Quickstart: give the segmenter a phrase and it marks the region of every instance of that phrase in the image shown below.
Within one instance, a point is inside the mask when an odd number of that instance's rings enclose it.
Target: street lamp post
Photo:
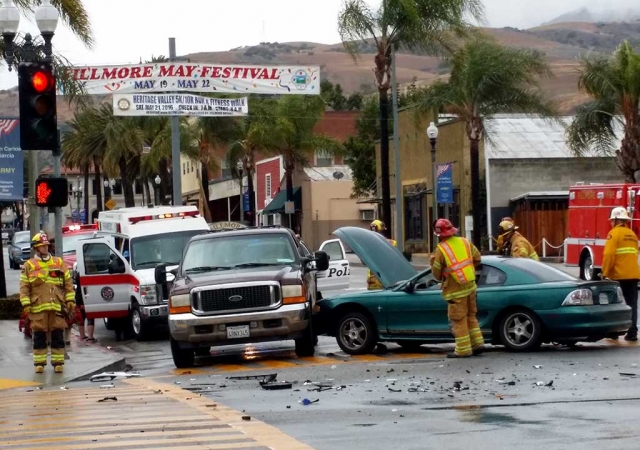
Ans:
[[[244,222],[243,196],[244,192],[243,191],[243,172],[244,166],[242,161],[238,161],[237,164],[237,170],[239,174],[240,195],[239,199],[240,199],[239,207],[240,215],[240,222]]]
[[[77,211],[77,219],[79,223],[83,223],[82,219],[81,218],[81,209],[80,211],[82,196],[83,198],[83,188],[80,184],[80,179],[78,176],[76,184],[72,189],[73,191],[73,197],[75,198],[77,206],[76,213]]]
[[[155,187],[154,192],[154,198],[156,206],[159,205],[160,201],[159,196],[159,187],[162,181],[159,175],[155,175],[157,176],[154,178]]]
[[[59,19],[58,9],[51,5],[50,0],[42,0],[40,7],[35,12],[35,19],[45,44],[34,43],[32,37],[29,33],[25,34],[23,43],[16,45],[14,41],[20,24],[20,13],[12,0],[4,0],[3,5],[0,9],[0,27],[5,46],[3,56],[7,64],[9,71],[11,71],[16,59],[23,62],[34,62],[40,58],[40,54],[44,55],[44,62],[52,62],[52,41]],[[31,150],[27,155],[28,163],[30,223],[31,234],[35,235],[38,231],[38,212],[35,202],[35,184],[38,173],[36,156]],[[55,229],[56,242],[61,243],[62,216],[60,207],[55,209]],[[52,151],[54,158],[54,177],[60,177],[60,149],[55,147]]]
[[[107,206],[107,202],[111,199],[112,192],[114,187],[116,183],[115,180],[111,179],[109,180],[105,179],[103,182],[105,196],[104,194],[104,210],[108,210]]]
[[[432,121],[426,131],[428,137],[430,141],[431,147],[431,155],[432,177],[432,189],[433,213],[432,222],[437,219],[438,212],[437,189],[437,177],[436,154],[436,147],[437,139],[439,131],[437,126]],[[433,249],[435,247],[432,245]]]

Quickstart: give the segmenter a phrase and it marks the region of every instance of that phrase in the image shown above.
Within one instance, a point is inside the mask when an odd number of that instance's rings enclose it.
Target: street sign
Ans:
[[[24,170],[23,153],[20,147],[20,124],[18,119],[0,119],[0,201],[23,201],[24,187],[23,178]]]
[[[105,207],[109,210],[111,210],[115,208],[117,204],[113,199],[109,199],[109,200],[105,202]]]
[[[437,170],[437,203],[442,204],[450,204],[454,203],[453,196],[453,163],[448,163],[444,164],[439,164],[436,166]]]
[[[295,212],[295,203],[292,201],[287,201],[289,202],[285,202],[285,214],[294,214]]]
[[[133,65],[69,67],[68,71],[70,78],[81,83],[88,95],[134,94],[154,92],[178,91],[243,94],[308,95],[320,95],[320,66],[278,66],[256,65],[238,65],[186,62],[175,62],[149,63]]]
[[[187,94],[114,94],[113,99],[113,110],[115,116],[163,116],[168,115],[222,117],[240,117],[248,115],[248,97],[229,99],[214,98]]]

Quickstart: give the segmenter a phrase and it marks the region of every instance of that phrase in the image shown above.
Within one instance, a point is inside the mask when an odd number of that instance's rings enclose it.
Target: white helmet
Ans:
[[[610,220],[631,220],[625,207],[616,207],[611,211]]]

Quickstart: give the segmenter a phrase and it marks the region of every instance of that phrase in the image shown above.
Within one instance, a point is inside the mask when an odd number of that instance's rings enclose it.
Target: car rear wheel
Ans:
[[[350,312],[341,317],[338,323],[337,341],[342,350],[346,353],[353,355],[369,354],[377,344],[377,335],[375,327],[371,320],[363,314],[358,312]]]
[[[499,333],[502,344],[509,350],[522,352],[532,350],[540,347],[542,331],[540,322],[536,315],[529,311],[525,310],[517,310],[509,313],[504,316],[500,323]]]
[[[171,338],[170,343],[172,356],[175,366],[180,369],[193,367],[195,362],[195,354],[193,349],[183,349],[180,347],[178,342]]]

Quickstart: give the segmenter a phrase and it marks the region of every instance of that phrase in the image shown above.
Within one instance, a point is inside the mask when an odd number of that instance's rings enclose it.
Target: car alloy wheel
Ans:
[[[502,343],[511,350],[518,351],[526,351],[534,348],[540,345],[541,328],[540,323],[536,316],[532,312],[524,311],[515,311],[509,314],[501,321],[500,332]]]
[[[337,341],[342,350],[349,354],[363,354],[370,353],[376,345],[377,339],[375,328],[366,316],[357,312],[351,312],[342,317],[339,323],[337,335]]]

